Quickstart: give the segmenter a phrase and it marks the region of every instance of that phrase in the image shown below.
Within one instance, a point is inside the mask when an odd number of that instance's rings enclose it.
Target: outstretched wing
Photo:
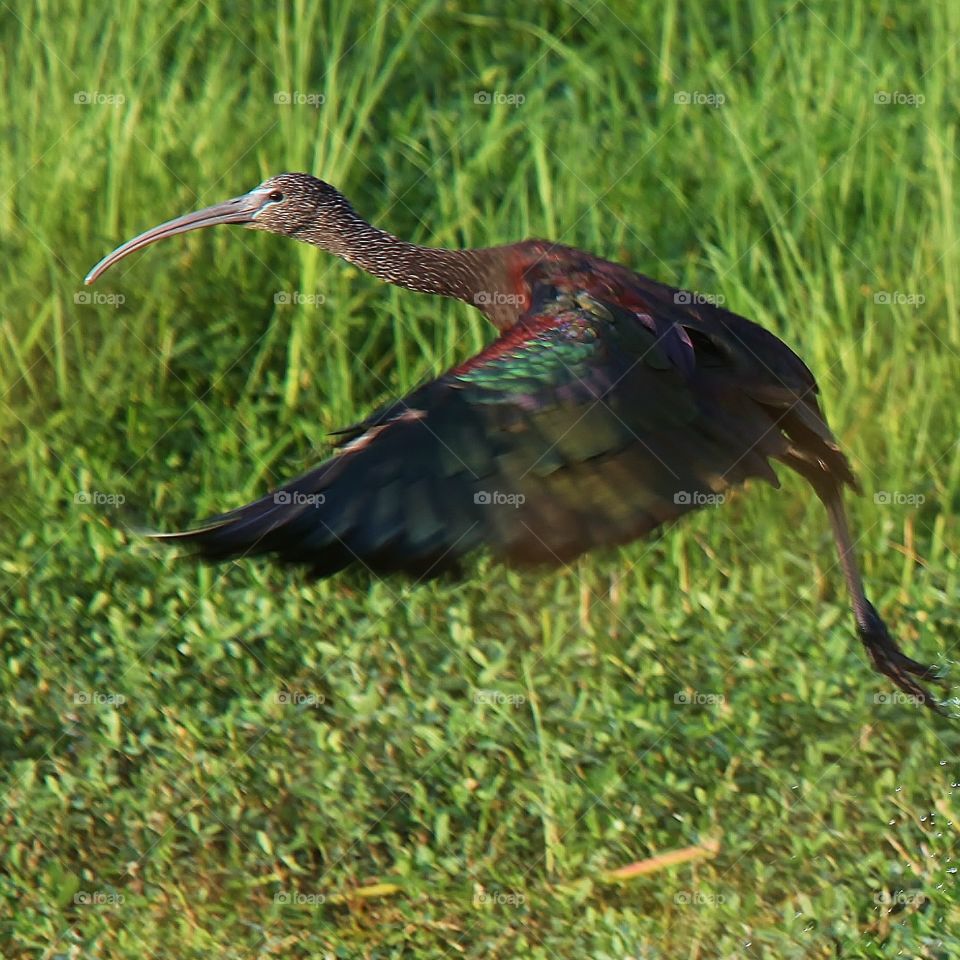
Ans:
[[[254,502],[189,531],[159,536],[191,546],[209,559],[271,553],[286,561],[306,563],[323,576],[356,562],[378,572],[399,570],[430,576],[451,568],[468,552],[483,545],[513,563],[561,563],[594,546],[625,543],[698,506],[714,502],[727,487],[753,475],[777,483],[767,459],[787,457],[791,444],[778,425],[776,406],[754,398],[737,383],[730,358],[705,335],[692,342],[678,323],[543,284],[523,318],[479,355],[345,431],[337,453],[310,472]]]

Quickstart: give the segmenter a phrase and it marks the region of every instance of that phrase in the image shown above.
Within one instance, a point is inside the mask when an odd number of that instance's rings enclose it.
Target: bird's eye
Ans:
[[[284,198],[284,194],[280,191],[274,191],[271,192],[268,196],[268,200],[272,202],[281,202]]]

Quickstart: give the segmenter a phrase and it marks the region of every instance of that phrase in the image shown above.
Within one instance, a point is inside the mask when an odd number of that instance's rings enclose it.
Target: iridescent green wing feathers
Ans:
[[[344,432],[338,453],[315,469],[264,498],[214,520],[200,529],[165,536],[188,543],[210,558],[272,553],[326,575],[356,562],[378,572],[401,570],[420,576],[440,574],[473,549],[484,545],[513,563],[562,563],[597,545],[625,543],[698,506],[710,503],[728,486],[755,475],[776,483],[767,458],[784,456],[788,445],[769,409],[732,382],[724,363],[698,363],[690,341],[678,325],[579,294],[544,287],[520,322],[479,355]]]

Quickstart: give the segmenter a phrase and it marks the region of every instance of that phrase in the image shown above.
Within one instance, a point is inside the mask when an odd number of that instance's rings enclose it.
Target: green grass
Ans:
[[[854,459],[867,495],[851,505],[871,594],[911,653],[949,667],[958,641],[960,261],[956,198],[960,6],[882,2],[612,3],[315,3],[110,4],[100,13],[75,1],[0,12],[5,97],[0,98],[0,428],[4,443],[0,536],[0,952],[6,957],[682,958],[958,957],[958,725],[896,702],[856,644],[824,514],[804,485],[786,476],[782,492],[756,486],[656,538],[549,575],[516,575],[479,557],[463,583],[374,582],[359,572],[318,583],[256,563],[202,568],[126,535],[128,523],[177,527],[243,502],[321,458],[326,434],[473,352],[491,333],[468,308],[385,287],[322,253],[275,237],[225,228],[171,241],[127,260],[92,291],[114,301],[78,303],[83,273],[118,241],[171,216],[244,191],[274,172],[307,169],[342,187],[363,213],[402,236],[439,245],[488,245],[540,234],[621,260],[659,278],[713,294],[782,335],[816,371],[833,426]],[[719,855],[612,885],[603,873],[633,861],[715,839]],[[323,306],[276,304],[276,293],[322,294]],[[525,98],[521,105],[474,103],[480,90]],[[277,92],[324,98],[322,106],[275,104]],[[923,502],[875,502],[886,491]],[[124,504],[79,502],[94,492]]]

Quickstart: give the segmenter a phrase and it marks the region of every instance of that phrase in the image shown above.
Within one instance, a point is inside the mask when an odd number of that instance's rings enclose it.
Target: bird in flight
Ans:
[[[161,224],[128,241],[100,261],[85,278],[88,285],[129,254],[163,238],[219,224],[237,224],[313,244],[392,284],[469,303],[485,314],[498,330],[497,338],[480,353],[336,434],[336,452],[319,466],[257,500],[187,531],[156,535],[213,560],[267,554],[326,576],[357,562],[379,575],[399,571],[423,578],[455,569],[466,554],[483,546],[508,563],[560,565],[592,548],[629,543],[753,477],[779,485],[771,463],[788,465],[810,483],[829,516],[860,639],[877,669],[916,702],[940,709],[919,681],[938,679],[935,669],[905,656],[866,596],[843,505],[843,490],[858,484],[819,407],[817,382],[803,361],[771,332],[736,314],[587,252],[539,239],[480,249],[439,249],[410,244],[365,221],[336,188],[305,173],[288,173],[270,178],[246,194]]]

